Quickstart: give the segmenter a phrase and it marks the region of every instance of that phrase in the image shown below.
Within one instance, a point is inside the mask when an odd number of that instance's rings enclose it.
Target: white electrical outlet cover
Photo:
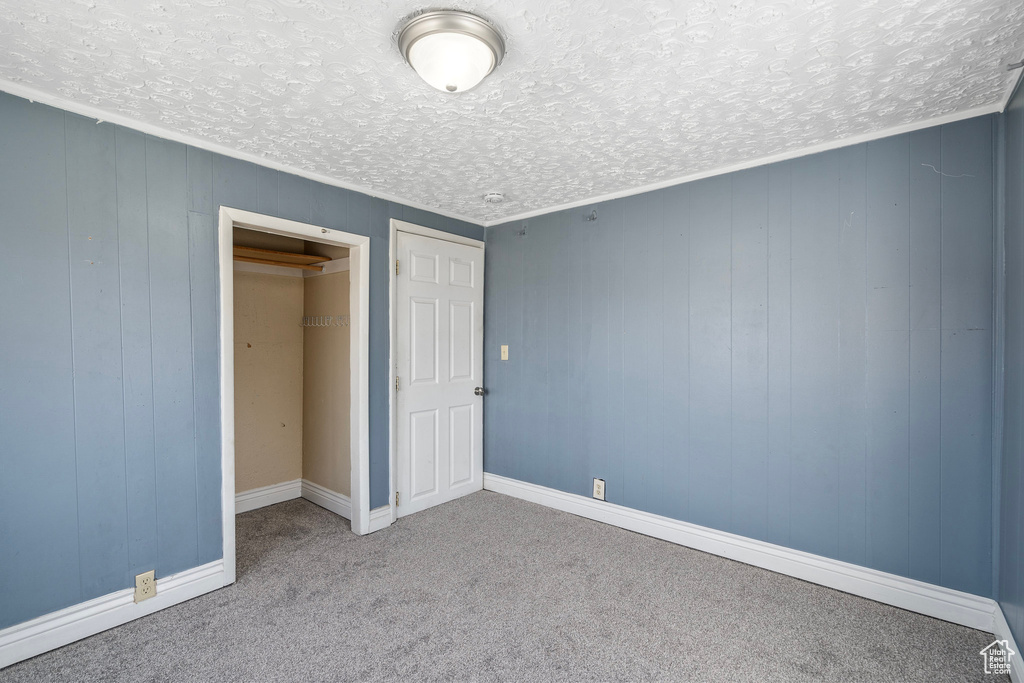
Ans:
[[[605,500],[605,481],[602,479],[594,478],[593,491],[593,498],[600,500]]]
[[[137,575],[135,588],[134,601],[137,603],[155,596],[156,590],[155,571],[151,570],[142,574]]]

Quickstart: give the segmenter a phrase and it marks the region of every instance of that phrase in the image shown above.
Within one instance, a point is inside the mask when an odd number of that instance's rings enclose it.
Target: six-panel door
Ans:
[[[397,459],[400,517],[482,489],[482,398],[473,393],[482,380],[483,290],[483,249],[398,231],[397,322]]]

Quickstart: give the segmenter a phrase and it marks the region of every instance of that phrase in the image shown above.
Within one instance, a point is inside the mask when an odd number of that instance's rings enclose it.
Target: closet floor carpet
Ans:
[[[236,584],[0,671],[1,681],[444,681],[653,680],[676,681],[997,681],[983,673],[979,651],[994,638],[983,633],[489,492],[481,492],[400,520],[396,525],[363,538],[353,535],[347,521],[300,498],[237,516],[238,567]]]

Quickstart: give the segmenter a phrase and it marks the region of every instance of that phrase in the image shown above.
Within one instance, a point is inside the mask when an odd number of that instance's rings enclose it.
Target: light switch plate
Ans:
[[[509,358],[508,345],[501,345],[501,360],[506,362]]]

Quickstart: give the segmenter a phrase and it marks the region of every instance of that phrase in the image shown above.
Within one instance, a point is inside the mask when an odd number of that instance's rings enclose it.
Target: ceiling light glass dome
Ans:
[[[447,92],[463,92],[471,89],[481,82],[503,59],[505,50],[504,41],[496,29],[480,17],[465,12],[445,10],[425,13],[412,19],[402,27],[399,37],[399,47],[405,59],[427,83],[439,90]]]

